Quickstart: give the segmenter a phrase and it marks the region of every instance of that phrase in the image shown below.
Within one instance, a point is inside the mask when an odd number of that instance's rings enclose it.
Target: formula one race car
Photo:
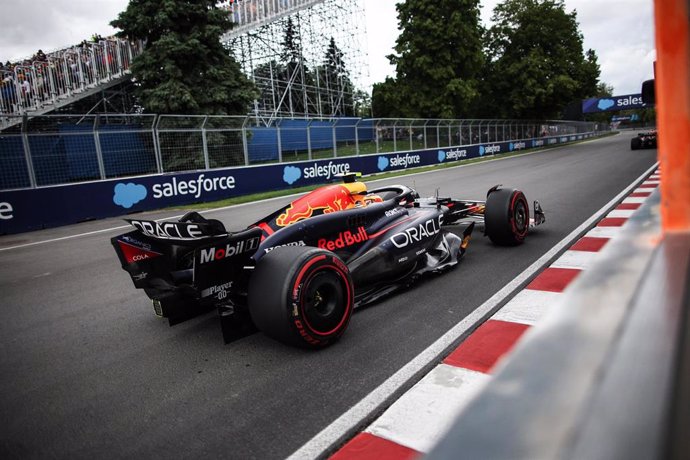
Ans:
[[[657,130],[651,131],[638,133],[638,135],[631,139],[631,150],[634,150],[650,148],[657,148]]]
[[[401,184],[368,191],[355,174],[346,174],[343,183],[324,186],[301,197],[244,230],[230,233],[219,220],[206,219],[196,212],[189,212],[177,222],[165,221],[127,220],[136,230],[111,239],[124,270],[128,272],[137,288],[142,288],[152,300],[156,314],[168,318],[171,326],[214,308],[219,310],[224,338],[228,342],[259,330],[273,338],[288,344],[318,348],[332,343],[344,333],[354,308],[367,304],[411,283],[425,273],[440,272],[457,264],[467,248],[475,223],[484,224],[486,235],[497,245],[517,245],[523,241],[530,227],[543,223],[545,219],[539,203],[534,201],[534,218],[530,220],[528,202],[521,191],[496,186],[489,189],[486,201],[460,200],[438,197],[422,198],[413,190]],[[448,226],[459,223],[468,224],[459,236],[449,230]]]

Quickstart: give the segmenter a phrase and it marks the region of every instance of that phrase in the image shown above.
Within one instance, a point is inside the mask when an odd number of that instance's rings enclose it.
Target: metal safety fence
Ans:
[[[129,71],[132,60],[144,49],[141,42],[131,42],[115,38],[109,38],[94,42],[85,42],[69,48],[62,49],[46,54],[36,55],[31,59],[0,67],[0,127],[8,126],[12,116],[21,115],[53,107],[61,101],[66,100],[86,91],[124,76]]]
[[[190,171],[396,152],[400,152],[531,139],[540,137],[563,136],[609,129],[607,125],[585,122],[494,120],[362,119],[358,118],[314,119],[280,119],[268,121],[242,116],[184,116],[162,115],[96,114],[92,115],[48,115],[29,117],[25,115],[9,128],[0,132],[0,190],[20,189],[159,173]]]

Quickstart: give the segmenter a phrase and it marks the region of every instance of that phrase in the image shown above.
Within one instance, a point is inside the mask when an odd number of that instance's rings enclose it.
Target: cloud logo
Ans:
[[[615,105],[614,101],[610,99],[600,99],[597,106],[599,110],[606,110],[611,107]]]
[[[480,146],[479,149],[479,155],[482,156],[485,154],[485,150],[484,146]]]
[[[515,144],[511,143],[509,145],[509,151],[513,152],[512,151],[514,150],[514,145]]]
[[[378,168],[380,171],[384,171],[389,165],[389,161],[387,157],[380,156],[378,159]]]
[[[441,163],[445,160],[446,156],[446,155],[445,151],[441,150],[439,150],[438,153],[438,161]]]
[[[127,209],[131,208],[135,204],[146,198],[147,194],[147,190],[145,186],[133,183],[119,183],[115,185],[114,192],[113,201],[115,204]]]
[[[300,168],[292,166],[287,166],[284,168],[283,179],[287,184],[291,185],[301,178],[302,174]]]

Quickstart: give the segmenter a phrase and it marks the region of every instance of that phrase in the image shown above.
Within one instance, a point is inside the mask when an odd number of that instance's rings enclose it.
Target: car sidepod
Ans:
[[[386,294],[411,283],[424,273],[440,271],[457,264],[464,251],[463,239],[443,227],[443,210],[434,208],[408,208],[404,214],[373,235],[369,247],[347,263],[355,286],[358,305],[369,303]],[[472,230],[468,228],[467,239]]]

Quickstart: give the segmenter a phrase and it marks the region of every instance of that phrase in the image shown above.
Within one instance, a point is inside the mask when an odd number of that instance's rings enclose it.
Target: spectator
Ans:
[[[31,86],[28,80],[22,72],[19,76],[19,87],[21,94],[23,106],[26,107],[30,106],[31,98]]]
[[[39,49],[32,59],[34,61],[39,61],[43,62],[47,61],[47,57],[41,49]]]

